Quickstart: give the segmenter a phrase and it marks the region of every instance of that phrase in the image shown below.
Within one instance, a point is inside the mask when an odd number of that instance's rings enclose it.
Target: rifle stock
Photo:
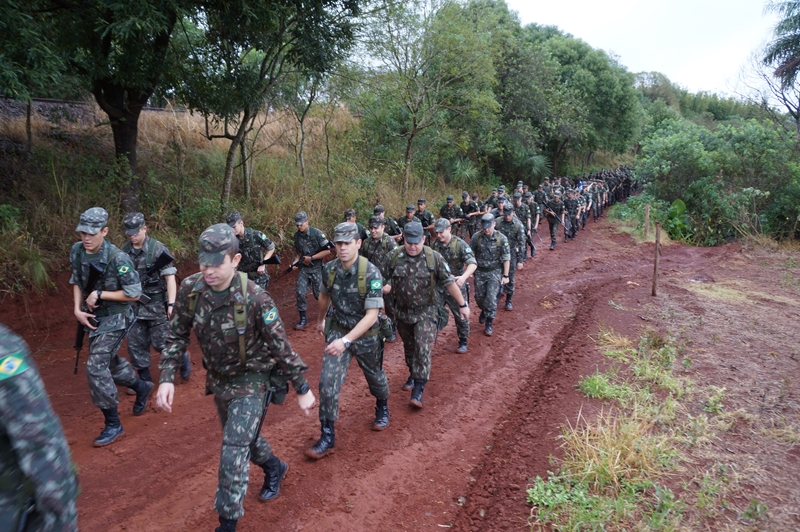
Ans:
[[[302,261],[302,256],[299,259],[291,263],[289,267],[281,271],[281,273],[276,277],[275,281],[290,273],[294,268],[299,266]],[[330,250],[335,247],[332,242],[328,241],[328,243],[317,250],[312,254],[312,256],[322,251],[326,250]],[[280,258],[277,259],[277,264],[280,264]],[[278,257],[272,256],[276,258]]]
[[[95,262],[89,262],[89,274],[86,286],[82,291],[83,301],[80,308],[85,312],[89,311],[84,301],[93,290],[97,282],[105,271]],[[80,353],[83,347],[84,337],[86,332],[84,326],[79,322],[77,326],[74,348],[76,351],[76,357],[73,371],[73,375],[77,375]],[[90,319],[91,324],[96,327],[98,324],[97,320]]]

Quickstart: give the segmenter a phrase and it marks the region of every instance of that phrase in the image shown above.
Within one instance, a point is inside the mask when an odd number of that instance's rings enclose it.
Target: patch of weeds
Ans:
[[[784,264],[784,267],[788,269],[792,269],[797,267],[797,263],[793,257],[789,256],[786,260]]]
[[[726,387],[709,386],[708,389],[713,393],[707,399],[703,407],[703,410],[713,415],[721,414],[724,408],[723,401],[725,398]]]
[[[613,329],[601,327],[597,337],[597,343],[602,348],[624,351],[632,348],[633,344],[630,339],[623,335],[616,333]]]
[[[800,284],[800,279],[796,279],[790,272],[784,272],[779,283],[780,287],[791,289],[796,289]]]
[[[742,514],[742,518],[754,521],[758,521],[759,519],[766,518],[769,509],[767,504],[760,501],[756,499],[752,499],[750,503],[747,508]]]
[[[649,526],[651,530],[662,530],[674,527],[679,524],[680,517],[684,510],[684,504],[676,498],[673,492],[668,488],[656,484],[654,487],[654,502],[649,504],[650,508],[645,514],[645,523]]]
[[[684,427],[684,437],[686,442],[691,446],[703,444],[709,441],[710,430],[708,424],[708,417],[704,414],[695,417],[690,414],[687,414],[687,422]]]
[[[608,305],[617,310],[627,310],[625,307],[619,304],[614,302],[613,300],[609,300]]]
[[[615,384],[616,370],[611,369],[608,373],[601,373],[597,371],[594,374],[581,378],[578,385],[580,391],[587,397],[601,399],[612,399],[622,401],[631,395],[632,391],[630,387],[624,384]]]
[[[695,493],[696,499],[695,505],[702,515],[706,517],[710,517],[716,514],[727,506],[727,501],[723,498],[728,489],[729,481],[727,475],[727,465],[715,462],[712,468],[704,473],[702,478],[692,480],[698,486]]]

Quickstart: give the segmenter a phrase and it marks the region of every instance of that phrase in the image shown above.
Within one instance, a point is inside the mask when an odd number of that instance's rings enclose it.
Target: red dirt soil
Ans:
[[[636,244],[627,234],[617,234],[605,218],[580,233],[576,242],[560,243],[552,253],[544,245],[519,273],[513,312],[498,311],[493,338],[484,337],[474,305],[468,354],[456,354],[457,339],[452,321],[439,337],[434,352],[432,373],[421,412],[408,407],[409,393],[400,389],[407,376],[400,342],[386,345],[385,366],[391,387],[389,428],[381,433],[370,430],[375,405],[356,363],[342,391],[335,453],[315,463],[302,454],[320,436],[317,416],[304,417],[291,396],[284,406],[271,406],[263,430],[278,456],[290,465],[278,499],[263,505],[256,496],[262,482],[262,470],[252,467],[245,511],[237,530],[338,531],[419,530],[444,527],[467,531],[523,530],[531,509],[524,499],[529,478],[548,474],[551,453],[557,455],[560,424],[575,420],[579,410],[588,417],[601,406],[576,392],[577,379],[607,365],[591,340],[600,324],[636,338],[644,321],[634,312],[616,312],[609,301],[633,308],[650,302],[653,244]],[[91,404],[82,368],[73,378],[73,337],[75,324],[66,273],[60,275],[54,293],[4,302],[0,319],[25,337],[32,348],[80,471],[79,526],[85,532],[126,530],[182,532],[213,529],[218,519],[213,509],[221,431],[212,399],[203,395],[205,375],[195,342],[190,347],[194,371],[187,382],[177,382],[174,414],[157,411],[154,399],[143,417],[131,415],[132,397],[121,393],[120,413],[127,434],[118,443],[97,450],[91,445],[102,427],[102,414]],[[310,367],[308,378],[316,395],[324,339],[310,328],[295,332],[294,275],[271,285],[292,345]],[[711,270],[716,258],[731,252],[729,247],[683,253],[672,264],[667,252],[662,259],[663,267],[692,271],[692,259]],[[316,305],[310,297],[310,321],[316,320]],[[151,369],[158,376],[156,356]]]

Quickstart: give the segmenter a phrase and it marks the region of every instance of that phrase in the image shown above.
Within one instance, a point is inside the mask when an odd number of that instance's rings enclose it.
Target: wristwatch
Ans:
[[[465,301],[463,305],[459,305],[459,308],[466,308],[468,307],[468,303],[466,302]]]
[[[97,299],[98,301],[101,300],[102,290],[98,289],[97,292]]]
[[[509,275],[507,274],[502,275],[503,278],[509,278]]]
[[[351,341],[346,337],[342,337],[341,339],[345,347],[345,349],[349,349],[349,348],[351,345]]]

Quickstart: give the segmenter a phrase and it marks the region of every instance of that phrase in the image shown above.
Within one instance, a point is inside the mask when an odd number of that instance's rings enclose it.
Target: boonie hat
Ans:
[[[226,217],[226,222],[230,227],[234,227],[237,223],[243,219],[239,211],[235,210],[229,213]]]
[[[448,219],[444,218],[440,218],[435,221],[434,226],[434,232],[440,233],[452,226]]]
[[[76,232],[83,232],[88,234],[95,235],[107,226],[108,218],[108,214],[106,210],[100,207],[92,207],[81,214],[79,224],[76,229]]]
[[[404,238],[407,243],[414,244],[420,243],[423,239],[423,228],[420,222],[411,222],[406,225],[403,232]]]
[[[343,222],[334,227],[333,238],[333,242],[349,242],[353,240],[357,240],[359,237],[359,233],[357,225],[353,222]]]
[[[305,211],[301,211],[297,213],[296,213],[294,217],[296,227],[297,226],[301,225],[308,220],[308,217]]]
[[[140,212],[133,212],[127,214],[124,219],[124,232],[126,236],[132,236],[138,233],[141,228],[145,225],[145,220],[144,215]]]
[[[382,226],[380,225],[385,225],[386,221],[384,217],[374,216],[369,218],[369,224],[368,224],[370,228],[377,227]]]
[[[485,213],[481,218],[481,227],[484,228],[491,228],[495,221],[495,217],[490,213]]]
[[[198,261],[201,266],[218,266],[223,263],[227,252],[236,240],[235,235],[231,227],[227,224],[215,224],[206,229],[200,236],[199,241],[199,250]]]

